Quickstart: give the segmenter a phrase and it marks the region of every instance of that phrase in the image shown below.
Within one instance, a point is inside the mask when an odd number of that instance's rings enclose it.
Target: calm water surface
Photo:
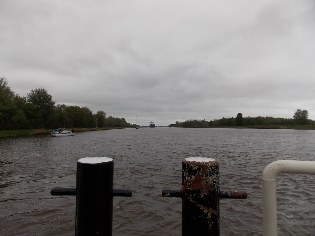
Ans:
[[[17,235],[53,235],[63,236],[74,235],[75,197],[71,196],[64,197],[50,196],[50,190],[55,186],[70,187],[75,186],[77,160],[84,157],[113,157],[115,166],[114,183],[115,188],[133,189],[133,198],[114,198],[114,210],[113,235],[147,235],[181,235],[181,199],[161,197],[161,189],[179,189],[181,185],[181,163],[184,158],[191,156],[203,156],[217,159],[220,164],[220,190],[242,190],[248,193],[248,200],[232,200],[224,199],[220,201],[221,227],[221,235],[262,235],[262,186],[261,177],[264,167],[271,162],[280,159],[305,160],[315,160],[315,131],[279,130],[216,129],[143,128],[79,133],[72,137],[55,138],[47,137],[0,139],[0,235],[10,236]],[[298,175],[282,174],[278,179],[278,235],[315,235],[315,177],[310,175]]]

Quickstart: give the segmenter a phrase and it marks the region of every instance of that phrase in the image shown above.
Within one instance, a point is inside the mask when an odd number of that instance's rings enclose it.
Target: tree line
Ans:
[[[33,89],[26,97],[22,97],[14,93],[8,85],[7,79],[0,77],[0,130],[19,129],[35,129],[42,128],[51,129],[59,127],[76,128],[92,128],[96,127],[100,128],[115,127],[132,127],[135,126],[129,123],[123,118],[118,118],[111,116],[107,116],[104,111],[98,111],[94,114],[88,107],[82,107],[74,105],[56,104],[52,97],[45,88],[41,88]]]
[[[243,126],[250,127],[270,127],[270,128],[278,126],[279,127],[284,126],[309,125],[315,125],[315,121],[308,119],[309,114],[307,110],[297,109],[294,114],[292,118],[276,118],[267,116],[265,117],[260,116],[256,117],[243,117],[242,113],[238,113],[236,117],[226,118],[217,119],[208,121],[204,120],[188,120],[181,122],[176,121],[176,123],[169,126],[173,127],[194,128],[200,128],[223,127],[239,127]]]

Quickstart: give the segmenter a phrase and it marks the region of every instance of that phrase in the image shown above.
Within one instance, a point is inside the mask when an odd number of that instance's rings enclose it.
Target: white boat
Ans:
[[[56,137],[71,136],[75,135],[74,134],[72,131],[64,129],[65,128],[57,128],[59,129],[55,129],[51,132],[51,136]]]

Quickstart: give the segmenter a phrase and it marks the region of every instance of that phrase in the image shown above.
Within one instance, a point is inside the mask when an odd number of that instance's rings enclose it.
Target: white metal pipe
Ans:
[[[266,166],[263,172],[263,236],[277,236],[277,210],[276,187],[276,178],[278,174],[283,172],[292,173],[311,174],[315,174],[315,161],[305,161],[283,160],[280,160],[273,162]]]

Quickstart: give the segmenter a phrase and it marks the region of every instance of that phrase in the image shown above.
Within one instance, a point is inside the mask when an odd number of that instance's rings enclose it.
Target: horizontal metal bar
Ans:
[[[70,195],[75,196],[76,194],[76,188],[70,188],[56,187],[51,190],[51,195],[56,196],[61,196]],[[130,190],[114,189],[113,192],[113,196],[131,197],[132,195],[132,191]]]
[[[237,199],[246,199],[247,197],[247,193],[243,191],[220,191],[219,194],[220,198],[224,198]]]
[[[75,197],[76,193],[76,188],[66,188],[60,187],[56,187],[51,190],[51,195],[56,196],[72,195],[72,196],[74,195]]]
[[[129,197],[133,196],[132,195],[132,190],[115,189],[114,189],[113,190],[113,196]]]
[[[162,190],[162,196],[165,197],[175,197],[180,198],[184,195],[182,195],[182,191],[178,190]]]

